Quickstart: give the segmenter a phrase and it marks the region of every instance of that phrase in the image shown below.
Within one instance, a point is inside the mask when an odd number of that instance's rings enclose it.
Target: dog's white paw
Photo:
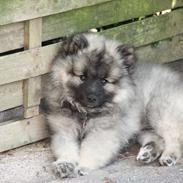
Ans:
[[[152,162],[158,158],[160,154],[160,153],[156,148],[154,144],[155,143],[150,143],[140,148],[139,152],[136,158],[138,162],[139,161],[143,163],[146,163],[147,164]]]
[[[177,159],[175,155],[171,154],[172,155],[167,155],[163,154],[160,158],[159,160],[160,164],[160,165],[165,166],[172,166],[176,165],[177,161]]]
[[[75,165],[73,163],[61,161],[58,160],[54,162],[53,161],[52,168],[55,174],[61,178],[71,177],[75,177],[76,176],[75,171]]]

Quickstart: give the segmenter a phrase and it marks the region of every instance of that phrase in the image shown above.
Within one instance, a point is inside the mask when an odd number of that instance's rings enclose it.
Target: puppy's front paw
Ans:
[[[73,163],[61,161],[57,160],[58,161],[53,162],[53,170],[55,174],[61,178],[71,177],[75,177],[76,176],[75,173],[75,165]]]
[[[160,158],[159,160],[160,164],[160,165],[165,166],[172,166],[176,165],[177,159],[175,155],[171,154],[172,155],[167,155],[163,154]]]
[[[160,153],[156,147],[154,143],[150,143],[146,145],[142,147],[141,147],[136,159],[138,160],[136,161],[139,161],[143,163],[150,163],[157,159],[159,157]]]

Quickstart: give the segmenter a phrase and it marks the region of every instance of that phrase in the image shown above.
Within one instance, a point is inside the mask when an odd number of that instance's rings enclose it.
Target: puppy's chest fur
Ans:
[[[84,113],[80,112],[68,102],[66,101],[64,101],[61,107],[61,111],[62,115],[69,117],[71,117],[77,119],[78,123],[79,123],[83,124],[82,123],[87,121],[87,113]]]
[[[105,115],[107,113],[103,112],[89,112],[83,113],[85,112],[80,112],[69,103],[70,102],[65,101],[62,106],[61,109],[62,116],[63,115],[74,119],[73,122],[75,122],[76,121],[79,125],[80,129],[79,127],[79,140],[85,139],[83,138],[85,137],[87,132],[89,129],[89,124],[88,124],[91,118],[92,119],[97,118]]]

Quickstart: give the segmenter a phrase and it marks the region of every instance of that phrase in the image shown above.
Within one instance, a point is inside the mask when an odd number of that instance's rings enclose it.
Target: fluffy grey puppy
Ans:
[[[177,161],[181,158],[183,141],[183,134],[182,136],[183,128],[183,84],[182,75],[175,71],[171,70],[166,66],[150,64],[142,64],[137,66],[133,76],[139,95],[139,99],[143,102],[144,118],[144,125],[150,126],[152,130],[145,131],[141,133],[139,137],[139,141],[142,146],[136,160],[146,163],[150,163],[158,158],[161,165],[171,166],[176,164]]]
[[[53,163],[54,169],[60,177],[71,177],[77,174],[84,174],[91,170],[103,167],[112,161],[117,156],[120,149],[122,149],[135,134],[140,131],[140,123],[142,112],[141,101],[137,99],[137,95],[132,77],[135,62],[134,49],[126,46],[114,41],[108,40],[102,36],[91,34],[83,34],[70,37],[62,42],[60,50],[52,64],[50,76],[46,83],[45,96],[48,103],[49,109],[47,116],[48,123],[53,132],[52,139],[52,149],[57,160]]]
[[[164,66],[155,64],[137,64],[135,68],[135,59],[134,49],[117,42],[105,38],[95,34],[81,34],[69,38],[62,42],[60,50],[52,64],[50,76],[46,84],[45,95],[49,107],[49,111],[47,117],[48,122],[53,132],[52,141],[52,148],[57,160],[53,163],[54,169],[60,177],[71,177],[77,174],[84,174],[91,170],[105,166],[113,160],[121,149],[128,143],[129,139],[138,134],[138,141],[142,145],[136,159],[144,163],[149,163],[159,158],[160,165],[174,166],[181,157],[181,150],[183,142],[183,108],[182,104],[183,100],[183,84],[180,73],[175,72]]]

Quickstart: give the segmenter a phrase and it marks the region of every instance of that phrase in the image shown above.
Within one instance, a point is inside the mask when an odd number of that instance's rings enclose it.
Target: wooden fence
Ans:
[[[141,62],[148,61],[159,62],[163,63],[177,60],[183,58],[183,0],[77,0],[73,1],[63,0],[0,0],[0,111],[9,110],[19,106],[23,106],[24,112],[21,120],[15,120],[0,122],[0,152],[20,146],[46,138],[48,135],[43,116],[39,111],[39,107],[41,96],[41,76],[49,72],[50,63],[57,52],[59,48],[59,38],[74,33],[85,32],[92,28],[96,28],[100,33],[126,43],[133,44],[137,49],[137,53],[138,57]],[[168,14],[163,12],[168,9]]]

